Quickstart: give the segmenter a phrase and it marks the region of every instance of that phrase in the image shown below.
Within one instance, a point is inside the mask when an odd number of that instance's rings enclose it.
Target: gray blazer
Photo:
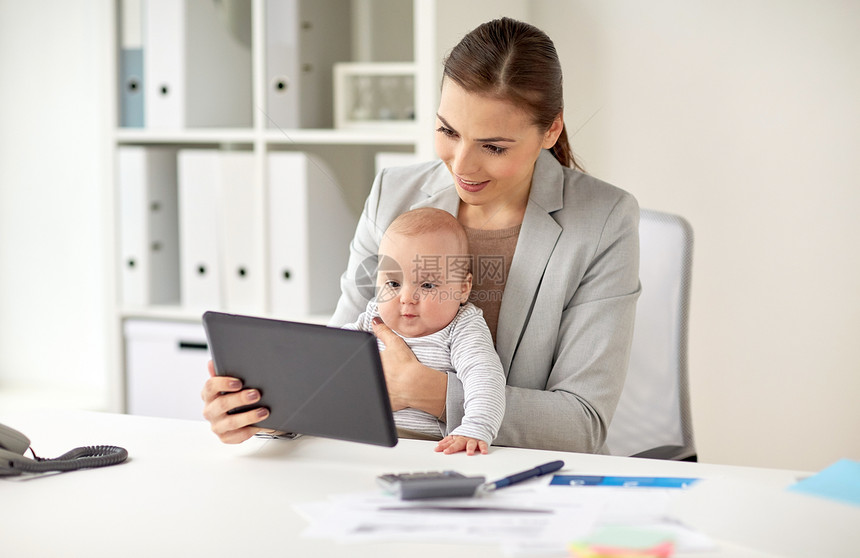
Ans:
[[[632,195],[587,175],[560,165],[548,151],[542,152],[536,164],[529,200],[500,307],[496,348],[507,376],[505,416],[495,445],[595,453],[603,451],[604,440],[624,383],[631,345],[636,303],[640,290],[638,275],[639,260],[638,205]],[[460,201],[449,172],[441,161],[382,170],[374,182],[350,248],[349,264],[341,279],[342,294],[330,324],[339,326],[355,321],[367,304],[368,289],[358,281],[369,258],[375,257],[383,233],[394,218],[411,208],[433,206],[457,215]],[[455,374],[449,374],[446,409],[448,431],[459,425],[463,415],[463,389]]]

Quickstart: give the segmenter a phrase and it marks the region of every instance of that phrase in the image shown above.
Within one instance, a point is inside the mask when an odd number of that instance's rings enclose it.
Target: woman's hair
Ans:
[[[532,115],[534,124],[543,132],[549,129],[555,119],[562,111],[564,106],[561,67],[553,42],[543,31],[529,24],[508,18],[501,18],[483,24],[468,33],[451,51],[444,61],[444,76],[452,80],[468,92],[491,96],[523,107]],[[551,150],[556,159],[564,166],[580,168],[574,158],[565,127]]]

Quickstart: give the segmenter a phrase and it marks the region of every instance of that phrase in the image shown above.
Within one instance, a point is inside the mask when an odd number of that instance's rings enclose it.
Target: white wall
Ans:
[[[693,416],[700,456],[703,461],[819,470],[839,457],[860,458],[860,251],[860,180],[856,164],[860,146],[860,3],[847,1],[723,0],[694,1],[580,0],[566,2],[546,0],[534,3],[531,18],[554,38],[565,68],[567,126],[581,127],[573,146],[591,173],[635,193],[642,206],[679,213],[691,220],[696,237],[692,298],[690,364]]]
[[[85,401],[97,405],[105,400],[107,385],[106,280],[105,223],[106,121],[105,108],[108,96],[104,81],[108,3],[85,0],[24,2],[0,0],[0,398],[20,388],[46,388],[45,400]]]

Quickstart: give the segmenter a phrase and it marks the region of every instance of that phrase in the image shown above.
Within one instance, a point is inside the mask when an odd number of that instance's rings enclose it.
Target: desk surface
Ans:
[[[577,474],[718,477],[754,482],[761,486],[783,487],[796,481],[798,472],[494,447],[487,456],[443,455],[435,453],[431,442],[401,440],[394,449],[309,437],[290,441],[253,439],[237,446],[222,445],[203,422],[72,411],[13,412],[0,414],[0,422],[26,433],[38,455],[52,458],[74,447],[86,445],[119,445],[129,450],[129,461],[119,466],[18,480],[0,479],[0,538],[3,556],[264,556],[426,556],[465,557],[502,555],[498,547],[395,542],[346,545],[300,536],[308,523],[292,508],[295,503],[322,501],[327,495],[376,489],[375,476],[387,472],[449,469],[496,478],[557,458],[566,461],[565,471]],[[773,556],[734,544],[721,542],[719,551],[692,555],[704,558],[717,556],[752,557]]]

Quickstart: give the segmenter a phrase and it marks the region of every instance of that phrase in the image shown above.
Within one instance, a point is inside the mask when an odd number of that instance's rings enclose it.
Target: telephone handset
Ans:
[[[54,459],[37,457],[33,451],[33,459],[24,457],[24,453],[30,448],[30,440],[23,434],[0,423],[0,476],[17,475],[24,473],[38,473],[56,471],[67,471],[88,468],[107,466],[121,463],[127,459],[128,453],[124,448],[113,446],[90,446],[76,448]]]

